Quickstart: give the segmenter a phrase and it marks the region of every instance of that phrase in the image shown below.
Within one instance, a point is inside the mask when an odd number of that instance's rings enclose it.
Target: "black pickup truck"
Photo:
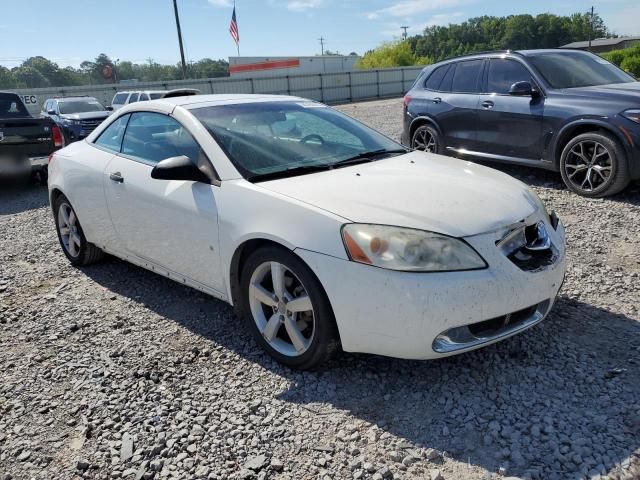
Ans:
[[[9,92],[0,92],[0,180],[7,180],[12,181],[26,178],[30,175],[37,175],[42,183],[46,183],[48,163],[48,157],[54,151],[64,146],[64,140],[59,127],[49,119],[32,118],[21,99],[17,94]]]

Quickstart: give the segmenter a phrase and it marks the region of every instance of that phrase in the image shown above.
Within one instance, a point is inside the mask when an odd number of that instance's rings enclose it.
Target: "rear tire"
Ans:
[[[422,124],[414,132],[411,139],[411,149],[422,151],[433,153],[440,153],[442,146],[440,134],[434,127],[428,124]]]
[[[245,323],[259,345],[271,356],[281,363],[289,367],[304,370],[315,368],[328,361],[339,349],[339,336],[333,313],[327,296],[320,282],[307,265],[297,256],[288,250],[274,246],[261,248],[252,253],[247,259],[242,270],[240,285],[240,310]]]
[[[560,169],[563,181],[569,189],[578,194],[586,197],[597,198],[613,195],[623,190],[630,182],[626,156],[623,148],[617,139],[610,134],[602,132],[590,132],[574,137],[563,149],[560,160]]]
[[[105,253],[93,244],[88,242],[84,234],[79,220],[76,215],[74,210],[69,201],[64,195],[59,195],[54,201],[53,210],[58,238],[64,254],[74,266],[85,266],[98,262],[104,258]]]

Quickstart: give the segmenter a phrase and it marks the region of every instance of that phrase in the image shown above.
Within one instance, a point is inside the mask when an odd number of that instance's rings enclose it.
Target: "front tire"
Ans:
[[[320,282],[306,264],[292,252],[278,247],[264,247],[253,252],[246,261],[241,273],[240,298],[241,312],[247,326],[260,346],[270,355],[281,363],[290,367],[303,370],[315,368],[329,360],[339,349],[338,331],[329,301]]]
[[[54,201],[53,209],[57,233],[60,244],[65,255],[74,266],[86,266],[97,262],[105,256],[104,252],[94,245],[88,242],[84,234],[78,218],[68,199],[63,195],[59,195]]]
[[[590,132],[574,137],[563,149],[560,160],[560,169],[563,181],[569,189],[578,194],[586,197],[597,198],[613,195],[623,190],[630,183],[626,156],[624,150],[618,141],[611,134],[600,132]]]
[[[441,147],[441,137],[437,130],[431,125],[426,124],[420,126],[415,130],[411,139],[411,149],[422,151],[433,153],[440,153]]]

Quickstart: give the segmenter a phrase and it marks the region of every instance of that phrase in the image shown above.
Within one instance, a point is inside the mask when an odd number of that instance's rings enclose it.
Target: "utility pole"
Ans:
[[[186,79],[186,65],[183,46],[182,36],[180,24],[177,4],[177,0],[173,0],[175,17],[178,37],[180,50],[183,79]]]
[[[324,56],[324,43],[326,39],[322,37],[319,38],[319,39],[321,46],[321,55]]]
[[[591,9],[589,27],[589,36],[588,49],[590,53],[592,50],[592,38],[593,24],[594,12],[594,8],[592,5]]]
[[[403,29],[403,33],[402,35],[404,40],[407,40],[408,35],[407,32],[407,28],[408,30],[409,26],[402,26],[399,28]]]

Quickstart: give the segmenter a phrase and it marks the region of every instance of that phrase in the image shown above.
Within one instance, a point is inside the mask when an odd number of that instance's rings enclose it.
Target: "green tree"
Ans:
[[[32,67],[26,66],[21,66],[13,69],[12,70],[13,77],[16,79],[18,88],[38,88],[50,86],[49,82],[39,71]]]
[[[393,67],[404,66],[425,65],[431,63],[430,59],[423,57],[419,57],[414,54],[411,49],[411,45],[404,40],[399,42],[393,42],[385,43],[376,49],[366,52],[364,56],[357,62],[357,68],[364,69],[384,68]]]
[[[14,76],[10,70],[6,67],[0,66],[0,89],[7,89],[16,87],[16,80]]]

